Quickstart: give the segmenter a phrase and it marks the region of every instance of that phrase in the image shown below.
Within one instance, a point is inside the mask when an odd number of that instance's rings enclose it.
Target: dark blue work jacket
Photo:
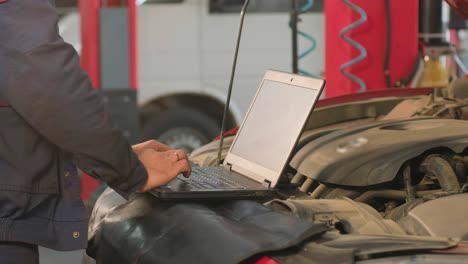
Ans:
[[[129,193],[142,187],[147,178],[146,171],[123,136],[112,128],[108,112],[102,99],[92,88],[88,76],[79,68],[79,58],[73,48],[62,40],[57,31],[57,16],[54,0],[0,0],[0,241],[18,241],[36,244],[58,250],[73,250],[85,247],[87,239],[87,217],[80,196],[80,180],[76,167],[95,177],[104,180],[113,188],[123,193]]]

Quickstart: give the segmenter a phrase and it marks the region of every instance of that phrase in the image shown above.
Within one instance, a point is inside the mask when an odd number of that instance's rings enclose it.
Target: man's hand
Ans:
[[[148,174],[148,179],[146,184],[140,191],[144,192],[156,187],[166,184],[174,179],[180,173],[187,177],[191,174],[191,170],[186,153],[182,150],[173,150],[168,146],[155,140],[150,140],[145,142],[132,146],[133,151],[138,155],[138,157],[145,167]]]
[[[183,150],[171,150],[160,152],[148,147],[142,150],[138,153],[136,152],[140,160],[145,167],[148,173],[148,179],[144,187],[139,191],[145,192],[153,188],[161,186],[170,182],[180,173],[187,177],[191,174],[191,168],[187,156]]]
[[[168,146],[162,143],[155,140],[151,140],[138,144],[132,146],[133,151],[138,155],[144,150],[149,148],[154,150],[158,152],[167,151],[171,150],[172,149]]]

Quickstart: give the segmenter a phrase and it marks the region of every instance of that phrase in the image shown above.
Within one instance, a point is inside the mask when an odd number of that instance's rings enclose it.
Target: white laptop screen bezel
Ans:
[[[275,171],[264,167],[256,163],[252,162],[232,153],[232,151],[237,141],[243,126],[247,119],[261,89],[266,79],[267,80],[310,89],[317,91],[317,95],[314,102],[310,107],[310,112],[311,112],[319,98],[324,86],[325,81],[321,79],[317,79],[288,73],[268,70],[265,75],[246,114],[238,132],[230,148],[224,161],[224,165],[231,166],[233,170],[247,176],[256,181],[262,183],[266,180],[271,183],[270,187],[275,187],[279,181],[280,177],[284,170],[290,157],[286,161],[279,171]],[[295,146],[296,146],[303,129],[307,120],[304,120],[304,124],[297,136],[297,139],[295,143],[291,148],[290,153]]]

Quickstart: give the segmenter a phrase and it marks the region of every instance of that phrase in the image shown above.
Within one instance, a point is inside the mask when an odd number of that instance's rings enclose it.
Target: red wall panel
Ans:
[[[384,73],[384,65],[387,31],[385,5],[385,0],[352,0],[351,2],[365,10],[369,20],[346,35],[364,46],[368,53],[367,58],[346,70],[364,81],[367,86],[367,90],[381,89],[386,87]],[[358,20],[361,16],[340,0],[325,0],[326,28],[326,60],[325,71],[327,82],[326,96],[330,97],[359,92],[359,85],[342,75],[340,71],[340,66],[356,57],[361,53],[355,48],[341,39],[340,34],[342,29]],[[417,59],[418,47],[418,0],[390,0],[392,19],[392,34],[390,68],[393,83],[405,77],[409,74]]]

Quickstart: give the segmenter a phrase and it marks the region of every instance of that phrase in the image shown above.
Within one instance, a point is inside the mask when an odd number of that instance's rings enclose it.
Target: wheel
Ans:
[[[212,141],[220,132],[220,124],[208,116],[196,110],[188,108],[175,108],[167,111],[154,114],[144,125],[142,129],[142,136],[143,140],[155,139],[166,144],[175,149],[182,149],[189,153],[198,148]]]

